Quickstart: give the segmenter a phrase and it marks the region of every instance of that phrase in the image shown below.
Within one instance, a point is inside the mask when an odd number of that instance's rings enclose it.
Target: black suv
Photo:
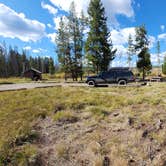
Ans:
[[[101,72],[100,74],[95,76],[91,76],[87,77],[86,83],[90,86],[96,86],[102,84],[118,83],[120,85],[125,85],[129,82],[131,82],[135,81],[135,79],[134,75],[131,70],[128,69],[130,68],[119,67],[115,67],[105,72]]]

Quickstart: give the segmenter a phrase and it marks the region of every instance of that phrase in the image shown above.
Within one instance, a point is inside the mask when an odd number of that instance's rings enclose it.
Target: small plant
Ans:
[[[162,145],[164,145],[166,142],[166,132],[164,130],[160,130],[157,134],[156,132],[151,133],[152,138],[156,140],[156,141]]]
[[[97,159],[95,161],[95,166],[103,166],[103,158],[101,157],[97,157]]]
[[[100,116],[104,117],[105,116],[109,114],[110,113],[106,111],[105,108],[97,106],[90,106],[86,108],[86,110],[92,113],[94,114],[92,115]]]
[[[54,113],[56,113],[60,111],[65,110],[65,103],[62,103],[60,102],[56,104],[55,107]]]
[[[35,116],[42,118],[40,119],[45,119],[48,115],[49,114],[45,111],[44,112],[40,112]]]
[[[74,123],[78,121],[78,119],[72,112],[68,111],[60,111],[62,112],[58,112],[54,115],[53,119],[56,121],[62,122],[65,123]]]
[[[57,155],[59,158],[63,158],[67,159],[68,157],[68,146],[67,148],[64,144],[60,144],[56,147]]]

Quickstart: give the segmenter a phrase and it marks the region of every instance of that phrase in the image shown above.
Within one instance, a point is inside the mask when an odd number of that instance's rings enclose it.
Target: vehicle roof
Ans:
[[[119,70],[129,70],[129,67],[113,67],[109,69],[109,71],[116,70],[116,71]]]
[[[23,73],[25,73],[31,71],[33,71],[39,74],[42,74],[42,72],[34,68],[31,68],[27,70]]]

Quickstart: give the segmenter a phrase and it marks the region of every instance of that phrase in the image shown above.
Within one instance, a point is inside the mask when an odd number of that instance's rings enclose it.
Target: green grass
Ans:
[[[166,106],[166,83],[157,84],[157,83],[150,86],[142,87],[138,88],[130,87],[104,88],[73,87],[61,87],[49,88],[10,92],[1,92],[0,95],[0,165],[10,164],[13,165],[25,165],[35,160],[38,154],[36,143],[39,133],[33,128],[39,119],[43,119],[49,116],[55,121],[61,121],[63,122],[67,120],[72,121],[73,119],[77,121],[82,118],[80,113],[89,112],[90,114],[90,118],[98,122],[102,120],[109,121],[108,117],[111,113],[116,112],[122,113],[126,117],[131,117],[136,118],[136,125],[143,123],[152,124],[156,122],[156,119],[162,118],[165,116]],[[159,135],[152,133],[152,136],[160,143],[164,143],[165,135],[162,131]],[[120,123],[125,121],[122,117],[115,117],[114,121],[108,123]],[[62,156],[65,152],[64,148],[60,148],[59,155]],[[126,148],[123,149],[119,149],[120,153]],[[115,140],[113,136],[111,140]],[[121,157],[124,157],[124,152]]]

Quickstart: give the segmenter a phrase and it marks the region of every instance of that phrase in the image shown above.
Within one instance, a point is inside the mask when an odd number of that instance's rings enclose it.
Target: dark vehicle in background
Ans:
[[[95,76],[91,76],[87,77],[86,83],[90,86],[94,86],[106,84],[117,83],[120,85],[125,85],[130,82],[134,82],[135,80],[134,74],[133,74],[131,70],[128,69],[130,68],[120,67],[113,67],[115,68],[110,68],[109,70],[105,72],[101,72],[101,73]]]
[[[35,81],[42,80],[42,72],[39,71],[39,70],[32,68],[27,70],[23,73],[24,78],[25,77],[28,78],[30,78]]]

